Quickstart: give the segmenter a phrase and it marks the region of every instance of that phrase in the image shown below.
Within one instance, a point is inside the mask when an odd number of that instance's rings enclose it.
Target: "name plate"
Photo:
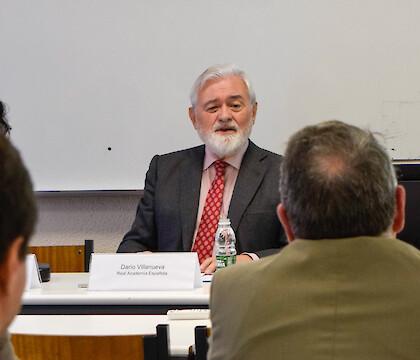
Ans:
[[[26,270],[26,281],[25,290],[41,288],[41,280],[37,261],[36,256],[33,254],[28,254],[26,257],[26,264],[25,262]]]
[[[122,291],[131,290],[190,290],[202,286],[201,275],[199,266],[197,253],[181,253],[174,252],[170,253],[100,254],[92,254],[88,289],[105,291],[116,290]]]

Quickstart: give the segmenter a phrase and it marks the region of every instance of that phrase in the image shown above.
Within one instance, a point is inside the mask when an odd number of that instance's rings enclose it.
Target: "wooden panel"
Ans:
[[[49,263],[51,272],[81,272],[85,271],[84,260],[85,245],[76,245],[74,246],[30,246],[27,252],[35,254],[39,263]]]
[[[12,335],[12,341],[16,354],[20,360],[89,360],[96,359],[100,360],[129,359],[137,359],[144,360],[143,341],[143,337],[139,336],[53,336],[31,335]]]

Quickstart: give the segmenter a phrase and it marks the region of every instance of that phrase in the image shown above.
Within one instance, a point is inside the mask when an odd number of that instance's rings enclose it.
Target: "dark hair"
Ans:
[[[337,121],[330,121],[304,128],[291,137],[281,167],[280,193],[282,202],[286,210],[292,230],[297,238],[316,239],[341,238],[359,236],[375,236],[384,232],[391,226],[395,208],[396,177],[390,158],[371,132]]]
[[[4,103],[0,101],[0,134],[7,135],[10,133],[11,128],[7,120],[6,115],[6,108]]]
[[[29,239],[33,232],[36,221],[37,213],[35,200],[30,177],[21,159],[19,153],[5,136],[0,135],[0,264],[3,263],[7,252],[12,243],[17,237],[22,236],[24,240],[19,253],[20,258],[23,259],[26,253]]]

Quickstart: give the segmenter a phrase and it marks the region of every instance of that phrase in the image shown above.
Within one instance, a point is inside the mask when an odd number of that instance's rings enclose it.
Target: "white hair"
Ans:
[[[237,67],[233,64],[225,64],[223,65],[215,65],[208,68],[197,78],[192,87],[190,95],[191,106],[195,107],[199,90],[209,81],[223,78],[231,76],[237,76],[241,78],[244,82],[248,90],[248,94],[250,99],[251,104],[255,105],[256,101],[256,96],[251,83],[247,76],[245,72]]]

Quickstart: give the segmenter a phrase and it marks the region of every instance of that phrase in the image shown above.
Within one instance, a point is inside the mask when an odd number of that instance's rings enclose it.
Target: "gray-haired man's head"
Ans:
[[[397,208],[404,207],[405,198],[404,190],[397,186],[396,176],[390,159],[385,150],[372,133],[339,121],[328,121],[317,125],[305,127],[290,138],[281,168],[280,190],[282,203],[279,209],[279,217],[286,216],[292,237],[310,239],[342,238],[360,236],[376,236],[391,230],[395,232],[400,231],[404,223],[404,214],[399,214],[402,218],[398,224],[394,224]]]
[[[191,106],[189,110],[189,116],[194,127],[208,150],[221,159],[235,155],[246,146],[256,117],[257,105],[253,89],[245,73],[234,65],[217,65],[207,69],[196,79],[191,92]]]

